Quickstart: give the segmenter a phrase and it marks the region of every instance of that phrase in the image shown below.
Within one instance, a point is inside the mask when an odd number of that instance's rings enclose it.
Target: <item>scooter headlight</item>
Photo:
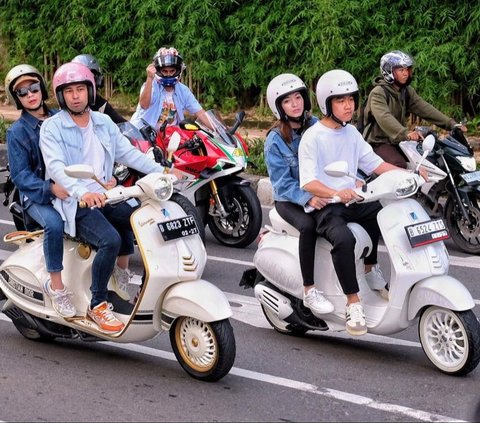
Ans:
[[[476,161],[474,157],[473,157],[456,156],[456,158],[460,163],[464,170],[469,172],[477,170],[476,169]]]
[[[399,198],[407,197],[411,195],[416,192],[418,188],[417,179],[414,177],[408,177],[399,181],[396,186],[395,193],[396,197]]]
[[[157,180],[154,185],[154,191],[155,195],[158,200],[163,201],[168,200],[171,196],[173,192],[173,182],[171,178],[167,175],[161,175]]]

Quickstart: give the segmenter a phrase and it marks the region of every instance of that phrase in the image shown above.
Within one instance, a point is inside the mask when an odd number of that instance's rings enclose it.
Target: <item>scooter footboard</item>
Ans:
[[[162,303],[157,305],[155,316],[166,315],[170,317],[187,316],[195,318],[205,322],[210,322],[217,321],[229,318],[233,314],[228,301],[223,292],[211,283],[201,279],[199,280],[178,283],[172,286],[165,295]]]
[[[473,299],[470,293],[464,285],[453,277],[446,275],[436,276],[425,279],[417,283],[413,288],[409,297],[408,312],[408,319],[412,321],[423,307],[433,305],[457,311],[463,311],[471,309],[475,306]]]

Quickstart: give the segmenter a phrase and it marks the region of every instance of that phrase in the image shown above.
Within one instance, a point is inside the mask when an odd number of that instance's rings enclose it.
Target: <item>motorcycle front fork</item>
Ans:
[[[213,180],[209,182],[212,195],[210,199],[210,209],[209,214],[212,215],[219,216],[223,218],[227,217],[229,214],[226,210],[221,200],[218,191],[217,183]]]

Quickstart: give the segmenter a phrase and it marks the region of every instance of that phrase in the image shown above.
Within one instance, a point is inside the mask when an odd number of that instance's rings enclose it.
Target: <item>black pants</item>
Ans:
[[[358,293],[359,289],[356,275],[354,250],[355,246],[355,239],[352,233],[348,228],[347,223],[352,222],[358,223],[364,228],[371,238],[373,247],[371,254],[364,259],[365,264],[377,264],[377,251],[380,232],[376,218],[381,206],[377,201],[373,203],[359,204],[353,204],[347,207],[343,204],[331,204],[319,210],[314,211],[313,214],[317,224],[316,230],[319,235],[327,239],[333,246],[331,252],[333,263],[336,273],[345,295]]]
[[[316,222],[311,213],[309,214],[304,211],[303,207],[290,202],[275,202],[275,207],[280,216],[286,221],[300,231],[299,242],[299,257],[300,265],[304,286],[310,286],[314,284],[314,276],[315,250],[317,237],[316,228]]]

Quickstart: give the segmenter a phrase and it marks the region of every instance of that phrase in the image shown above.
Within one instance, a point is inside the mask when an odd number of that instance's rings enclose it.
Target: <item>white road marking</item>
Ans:
[[[328,388],[281,377],[234,367],[229,372],[229,374],[248,379],[293,389],[318,395],[324,397],[333,398],[337,400],[383,411],[387,413],[404,415],[414,420],[433,422],[462,422],[465,420],[460,420],[445,416],[390,403],[380,402],[368,397]],[[172,361],[176,361],[176,357],[173,353],[144,346],[135,344],[119,344],[111,342],[103,342],[103,343],[115,348],[127,350]]]
[[[11,221],[0,219],[0,224],[4,224],[14,226],[14,222],[12,221]]]
[[[395,404],[381,402],[368,397],[306,383],[294,380],[240,368],[233,367],[230,372],[231,375],[235,375],[243,378],[271,384],[314,394],[324,397],[333,398],[337,400],[383,411],[387,413],[404,415],[414,420],[434,422],[463,422],[463,420],[458,420],[451,417],[435,414]],[[107,341],[100,342],[114,348],[130,351],[172,361],[178,361],[173,353],[144,346],[130,343],[128,344],[120,344]],[[0,320],[10,322],[10,318],[0,313]],[[238,300],[240,296],[236,294],[231,294],[231,300]],[[402,340],[395,340],[391,339],[394,344]],[[368,335],[361,338],[367,340]],[[409,343],[410,346],[416,343]],[[378,336],[377,338],[386,338]]]

